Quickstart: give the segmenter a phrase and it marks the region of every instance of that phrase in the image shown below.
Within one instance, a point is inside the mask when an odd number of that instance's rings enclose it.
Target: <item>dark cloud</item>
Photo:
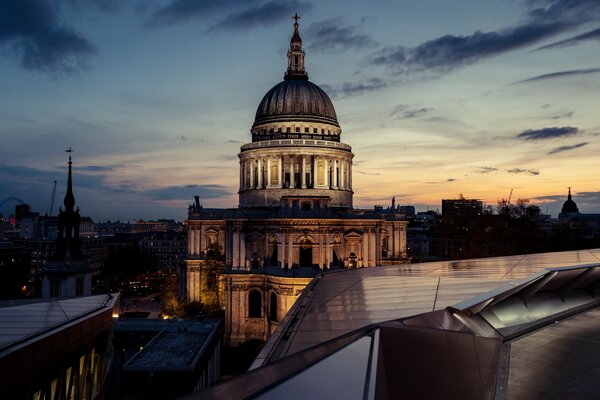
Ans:
[[[124,0],[62,0],[63,3],[68,6],[77,11],[82,11],[89,8],[104,12],[113,13],[119,10],[124,3]]]
[[[600,2],[593,0],[528,0],[529,10],[529,16],[531,20],[541,22],[552,22],[561,21],[565,23],[576,25],[597,21],[600,17]]]
[[[480,167],[476,167],[478,168],[474,171],[475,173],[486,174],[498,171],[498,168],[494,167],[486,166],[482,166]]]
[[[15,59],[23,68],[48,73],[73,73],[88,67],[87,62],[88,57],[96,52],[95,47],[71,27],[59,23],[56,8],[56,3],[42,0],[29,0],[9,1],[0,1],[0,45],[8,50],[7,54]]]
[[[375,47],[379,45],[370,36],[362,33],[358,33],[356,27],[352,26],[342,26],[341,20],[335,19],[328,20],[312,23],[306,30],[306,36],[308,40],[311,51],[341,51],[349,49],[358,49],[368,47]]]
[[[381,173],[375,172],[366,172],[358,170],[355,170],[355,172],[356,172],[363,175],[381,175]]]
[[[543,23],[541,24],[529,24],[510,29],[494,32],[476,32],[472,35],[466,36],[459,36],[447,35],[431,40],[413,48],[407,48],[403,46],[388,47],[373,55],[370,61],[372,65],[390,66],[395,73],[428,72],[444,73],[511,50],[521,48],[558,33],[565,28],[561,23]]]
[[[549,155],[574,149],[578,148],[583,147],[589,144],[589,142],[583,142],[574,145],[568,146],[560,146],[553,149],[548,152]]]
[[[571,118],[574,114],[574,112],[572,111],[566,111],[568,112],[563,112],[563,113],[552,116],[551,118],[555,120],[566,118]]]
[[[542,50],[546,50],[556,48],[560,48],[575,45],[581,42],[591,40],[600,40],[600,28],[595,30],[591,31],[585,33],[565,40],[559,41],[537,48],[536,51]]]
[[[237,144],[243,143],[243,142],[236,140],[227,140],[226,142],[228,143],[232,143]]]
[[[575,127],[551,127],[534,130],[527,130],[522,132],[516,136],[516,138],[531,141],[551,139],[572,136],[581,133],[579,129]]]
[[[458,179],[453,178],[449,178],[448,180],[447,178],[447,182],[453,182],[457,180]]]
[[[427,114],[433,110],[433,108],[427,108],[427,107],[412,109],[403,109],[399,106],[390,114],[400,120],[405,119],[409,119],[421,117]]]
[[[148,25],[155,26],[168,25],[196,20],[203,20],[210,24],[210,30],[241,30],[262,25],[267,25],[286,20],[295,12],[311,10],[312,6],[311,2],[294,0],[290,1],[274,0],[261,4],[244,0],[221,0],[217,1],[205,0],[173,0],[157,10],[152,14]],[[219,22],[213,23],[216,18]]]
[[[233,6],[247,4],[247,2],[242,0],[221,0],[217,1],[203,0],[172,0],[171,2],[157,10],[152,14],[150,24],[153,25],[164,25],[173,24],[181,22],[187,22],[191,20],[205,18],[217,12],[228,9]]]
[[[344,97],[358,95],[367,92],[379,90],[386,87],[388,84],[380,78],[370,78],[360,82],[345,82],[341,84],[331,85],[324,84],[320,86],[333,98]]]
[[[274,0],[261,5],[248,8],[245,10],[231,13],[224,19],[210,28],[213,30],[241,30],[257,26],[267,26],[276,22],[280,22],[290,18],[293,13],[299,10],[306,11],[312,8],[312,4],[304,1],[288,1]]]
[[[600,1],[588,0],[528,0],[526,4],[528,8],[525,20],[520,24],[509,28],[488,32],[477,31],[471,35],[462,36],[452,35],[445,35],[423,43],[415,47],[395,46],[385,48],[370,56],[368,62],[372,65],[387,66],[396,74],[422,73],[428,75],[442,74],[506,52],[530,46],[555,35],[578,27],[586,23],[600,19]],[[590,32],[590,38],[595,35]]]
[[[149,197],[153,200],[181,200],[192,199],[194,195],[199,195],[202,199],[217,198],[230,195],[230,194],[226,187],[221,185],[185,185],[181,186],[172,186],[147,190],[140,193]]]
[[[96,172],[101,172],[112,171],[119,168],[123,168],[125,166],[123,165],[78,165],[75,167],[77,171]]]
[[[513,84],[519,84],[546,80],[562,78],[600,73],[600,68],[592,68],[590,69],[570,70],[566,71],[562,71],[541,75],[530,78],[512,83]]]
[[[533,176],[536,176],[540,174],[541,173],[537,170],[533,169],[525,169],[517,168],[513,168],[506,171],[509,173],[514,174],[525,174]]]

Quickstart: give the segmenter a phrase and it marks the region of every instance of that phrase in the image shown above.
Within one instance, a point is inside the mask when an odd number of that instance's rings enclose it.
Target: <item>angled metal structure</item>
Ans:
[[[303,326],[313,319],[308,317],[317,310],[331,309],[339,294],[357,286],[357,282],[343,277],[344,272],[320,276],[322,281],[331,280],[320,288],[319,278],[313,281],[299,300],[278,333],[255,362],[256,368],[239,377],[208,389],[200,394],[203,398],[280,398],[284,396],[295,398],[419,399],[500,399],[511,398],[509,390],[510,362],[518,353],[511,354],[511,344],[534,340],[540,332],[570,329],[567,333],[558,333],[548,342],[555,346],[557,341],[563,341],[563,334],[575,339],[579,332],[594,331],[596,336],[587,336],[586,349],[600,350],[600,321],[595,317],[600,315],[600,262],[572,266],[550,267],[513,281],[495,282],[496,287],[439,309],[405,317],[370,324],[296,352],[298,335],[304,333]],[[520,346],[519,352],[529,352],[525,363],[521,360],[518,368],[531,367],[531,359],[547,357],[546,350],[538,339],[535,350]],[[582,390],[592,398],[600,393],[600,384],[567,389],[554,398],[565,398],[574,395],[567,390]],[[482,280],[473,279],[470,285],[461,282],[466,293],[482,285]],[[373,299],[373,292],[361,278],[363,298]],[[428,298],[417,291],[412,291],[418,302],[427,302]],[[344,316],[346,322],[361,314],[355,310]],[[419,279],[419,271],[412,271],[405,280]],[[506,263],[505,268],[513,274],[518,264]],[[443,296],[439,279],[434,299]],[[512,398],[520,398],[530,392],[527,387]],[[547,392],[536,398],[552,398],[552,393]],[[388,283],[398,286],[402,279],[392,283],[388,277]],[[535,386],[535,382],[525,382],[525,386]],[[592,355],[591,363],[600,365]],[[201,398],[190,394],[186,399]],[[370,275],[370,270],[363,270],[363,274]],[[316,300],[324,297],[329,299],[322,302]],[[554,369],[560,368],[560,364],[553,364]],[[572,321],[564,325],[558,321]]]

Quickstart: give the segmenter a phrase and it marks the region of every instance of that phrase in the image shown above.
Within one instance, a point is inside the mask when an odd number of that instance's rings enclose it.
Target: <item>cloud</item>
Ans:
[[[246,1],[240,0],[227,0],[213,1],[191,0],[172,0],[171,2],[155,11],[151,17],[150,25],[166,25],[189,21],[195,19],[203,18],[233,6],[240,4],[246,4]]]
[[[541,173],[537,170],[533,169],[525,169],[517,168],[513,168],[506,171],[509,173],[514,174],[525,174],[533,176],[536,176],[540,174]]]
[[[72,73],[88,68],[87,58],[96,52],[95,47],[86,39],[69,26],[61,25],[58,20],[55,3],[42,0],[21,0],[17,1],[0,1],[0,45],[8,50],[6,54],[15,59],[20,66],[29,70],[55,74]]]
[[[572,70],[562,71],[536,76],[523,80],[511,83],[514,84],[519,84],[546,80],[562,78],[600,73],[600,68],[593,68],[589,69]]]
[[[375,172],[366,172],[358,170],[353,171],[355,172],[363,175],[381,175],[381,173]]]
[[[230,139],[232,140],[227,140],[226,143],[231,143],[238,144],[243,143],[243,142],[236,140],[234,140]]]
[[[380,78],[370,78],[360,82],[345,82],[341,84],[331,85],[325,84],[321,85],[324,91],[334,98],[352,96],[378,90],[385,88],[388,84]]]
[[[560,21],[571,24],[582,24],[588,22],[597,21],[600,17],[600,3],[594,0],[528,0],[527,2],[530,9],[529,14],[530,19],[541,22],[551,22]]]
[[[482,166],[480,167],[476,167],[478,168],[474,171],[475,173],[486,174],[498,171],[498,168],[494,167],[486,166]]]
[[[433,108],[428,108],[426,107],[414,109],[406,109],[405,106],[399,105],[395,110],[390,113],[391,116],[396,116],[396,119],[402,120],[403,119],[409,119],[421,117],[430,112],[433,111]]]
[[[331,19],[313,23],[306,29],[306,36],[310,42],[309,46],[312,51],[343,51],[349,49],[359,49],[367,47],[375,47],[379,44],[368,35],[357,32],[356,27],[352,26],[342,26],[341,22],[337,19]]]
[[[444,73],[508,51],[524,47],[560,32],[565,28],[561,23],[533,23],[495,32],[484,32],[478,31],[468,36],[461,36],[447,35],[425,42],[414,48],[408,48],[401,46],[385,48],[373,55],[370,60],[370,65],[390,66],[394,73],[429,72]]]
[[[274,23],[284,21],[286,17],[290,17],[295,11],[300,10],[306,11],[312,8],[312,3],[301,1],[284,1],[274,0],[258,6],[252,7],[242,11],[229,14],[226,18],[211,27],[211,30],[241,30],[258,26],[268,26]]]
[[[574,127],[566,126],[568,127],[551,127],[534,130],[527,130],[522,132],[515,137],[521,139],[528,141],[544,140],[572,136],[581,132],[578,128]]]
[[[535,51],[546,50],[556,48],[560,48],[575,45],[583,41],[594,40],[600,40],[600,29],[595,29],[597,30],[590,31],[573,37],[565,40],[559,41],[537,48]]]
[[[457,180],[458,179],[453,178],[449,178],[448,180],[447,178],[447,182],[453,182]]]
[[[565,112],[561,113],[563,114],[558,114],[551,117],[552,119],[556,120],[565,118],[569,118],[573,117],[574,113],[573,111],[569,111]]]
[[[147,190],[141,192],[141,194],[149,197],[153,200],[181,200],[192,199],[194,195],[199,195],[202,199],[217,198],[230,195],[230,194],[226,187],[221,185],[201,185],[189,184],[191,185],[175,186],[171,186]]]
[[[220,21],[210,25],[210,30],[242,30],[262,25],[267,26],[280,21],[284,21],[286,17],[290,18],[293,13],[299,10],[307,11],[313,7],[310,2],[294,0],[288,1],[273,0],[259,5],[255,3],[243,0],[221,0],[217,1],[203,0],[173,0],[164,6],[156,10],[152,15],[147,25],[152,26],[170,25],[198,20],[206,20],[216,18]]]
[[[76,171],[95,172],[101,172],[112,171],[116,169],[126,167],[123,165],[78,165],[74,167]]]
[[[549,155],[574,149],[583,147],[589,144],[589,142],[584,142],[569,146],[560,146],[553,149],[548,152]]]

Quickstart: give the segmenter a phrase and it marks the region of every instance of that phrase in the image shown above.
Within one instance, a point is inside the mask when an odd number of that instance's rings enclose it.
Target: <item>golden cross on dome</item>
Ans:
[[[300,18],[296,12],[295,15],[291,18],[295,19],[295,24],[299,23],[298,22],[298,18],[299,20]]]
[[[73,150],[70,146],[66,151],[65,149],[65,152],[70,153],[74,152],[74,148]]]

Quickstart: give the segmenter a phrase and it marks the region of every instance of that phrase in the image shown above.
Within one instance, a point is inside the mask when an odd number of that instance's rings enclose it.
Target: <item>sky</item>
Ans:
[[[464,197],[480,199],[493,206],[502,198],[529,199],[556,218],[570,186],[581,212],[600,213],[600,140],[600,0],[376,0],[366,1],[189,0],[0,0],[0,201],[15,196],[42,213],[49,211],[53,184],[57,180],[56,211],[65,193],[67,148],[73,147],[74,193],[82,214],[99,221],[165,218],[184,219],[196,193],[205,207],[237,207],[239,146],[251,141],[250,130],[260,98],[283,78],[294,13],[298,13],[309,79],[323,88],[333,100],[342,130],[341,140],[351,146],[355,155],[353,168],[354,206],[368,208],[392,203],[414,205],[418,210],[441,209],[441,199]],[[15,202],[7,201],[3,213],[8,214]]]

